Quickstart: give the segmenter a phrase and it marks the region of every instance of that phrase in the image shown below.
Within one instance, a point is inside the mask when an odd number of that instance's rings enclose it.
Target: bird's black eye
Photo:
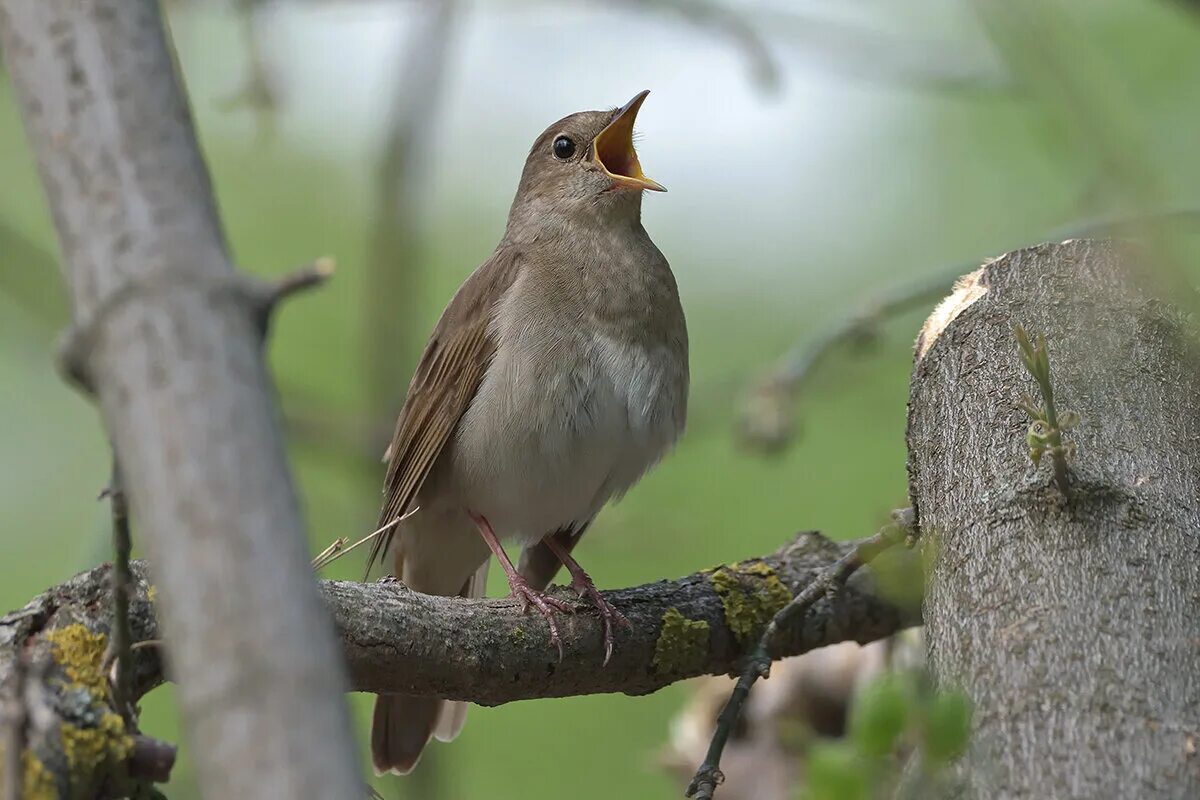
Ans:
[[[566,136],[558,136],[553,143],[553,153],[555,157],[561,160],[566,160],[574,155],[576,148],[575,144],[572,139]]]

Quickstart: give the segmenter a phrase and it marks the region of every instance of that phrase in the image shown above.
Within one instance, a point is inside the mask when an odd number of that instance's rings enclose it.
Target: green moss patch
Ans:
[[[687,619],[676,607],[670,607],[663,616],[661,630],[657,640],[653,662],[656,672],[667,674],[679,674],[686,673],[697,664],[703,663],[707,656],[709,637],[709,626],[706,621]]]
[[[719,568],[711,574],[710,579],[723,605],[726,623],[742,646],[748,646],[757,640],[766,626],[777,612],[791,600],[791,593],[768,564],[761,561],[748,561]]]

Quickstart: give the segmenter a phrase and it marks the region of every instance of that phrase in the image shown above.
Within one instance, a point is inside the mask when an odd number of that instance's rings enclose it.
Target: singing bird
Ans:
[[[470,275],[441,314],[413,377],[386,456],[387,470],[379,527],[393,526],[376,539],[371,560],[390,561],[392,574],[414,591],[443,596],[482,597],[491,555],[501,563],[514,597],[547,618],[550,644],[562,651],[555,614],[575,607],[543,592],[562,564],[569,570],[572,586],[603,618],[607,663],[615,624],[625,623],[570,552],[603,505],[623,494],[674,445],[684,429],[689,379],[687,330],[674,275],[640,222],[643,190],[666,191],[643,173],[633,143],[633,122],[648,92],[643,91],[618,110],[578,112],[555,122],[538,137],[527,158],[503,237],[489,258]],[[466,703],[389,693],[376,698],[371,740],[375,770],[409,773],[431,736],[448,742],[463,727]],[[524,546],[519,570],[505,553],[501,539]]]

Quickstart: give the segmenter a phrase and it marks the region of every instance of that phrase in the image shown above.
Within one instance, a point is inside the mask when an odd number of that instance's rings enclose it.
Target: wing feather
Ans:
[[[384,487],[385,496],[377,527],[382,527],[407,512],[475,396],[497,348],[491,328],[497,304],[515,281],[519,268],[519,255],[513,251],[499,250],[469,277],[448,305],[432,334],[412,379],[391,442],[385,454],[388,466]],[[367,564],[368,571],[387,551],[395,530],[389,529],[375,539]]]

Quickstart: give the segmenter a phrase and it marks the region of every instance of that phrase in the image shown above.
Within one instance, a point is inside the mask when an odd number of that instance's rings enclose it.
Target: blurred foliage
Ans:
[[[901,11],[877,0],[848,4],[805,3],[796,17],[758,5],[730,3],[756,31],[780,70],[774,99],[759,94],[717,38],[678,28],[666,15],[637,16],[638,3],[623,0],[616,11],[599,2],[554,19],[497,3],[473,5],[451,65],[442,124],[423,161],[416,254],[412,330],[427,331],[455,287],[495,244],[528,140],[556,114],[622,99],[643,86],[687,96],[661,135],[641,142],[645,164],[676,163],[670,195],[647,202],[647,227],[676,268],[691,329],[693,388],[690,428],[678,451],[600,518],[578,555],[602,586],[633,585],[773,550],[798,528],[818,528],[839,538],[874,531],[905,498],[904,428],[910,348],[922,309],[880,323],[871,359],[833,359],[805,386],[803,440],[766,461],[735,447],[733,407],[747,385],[796,342],[812,341],[881,290],[941,277],[948,266],[1029,243],[1078,219],[1200,206],[1200,26],[1183,3],[1115,0],[1083,4],[1021,2],[1017,11],[986,0],[925,0]],[[290,109],[304,101],[340,123],[342,87],[323,82],[321,70],[351,53],[298,44],[289,57],[321,65],[288,82],[293,67],[272,44],[247,55],[241,20],[229,9],[178,5],[172,25],[229,238],[239,265],[269,275],[331,253],[340,270],[328,287],[289,305],[275,326],[269,354],[290,426],[293,457],[316,552],[336,537],[366,533],[378,509],[378,426],[368,377],[368,333],[362,322],[380,193],[375,148],[360,147],[352,131],[332,144]],[[109,557],[105,508],[93,500],[108,477],[108,447],[92,406],[63,386],[52,366],[53,338],[66,316],[51,226],[9,87],[0,77],[0,417],[6,421],[0,454],[0,609],[16,608],[41,589]],[[659,797],[676,790],[651,759],[687,689],[677,685],[647,698],[603,696],[475,708],[459,742],[431,746],[442,796],[456,798]],[[958,700],[916,702],[908,692],[884,687],[849,740],[815,753],[809,788],[853,798],[865,773],[847,779],[849,765],[878,753],[896,726],[942,755],[953,750],[964,719]],[[245,79],[247,61],[271,61],[282,99],[266,135],[257,114],[221,102]],[[143,729],[164,738],[178,738],[170,686],[146,697]],[[1163,246],[1171,279],[1200,276],[1189,239],[1171,236]],[[301,12],[331,23],[357,13],[379,23],[381,4],[315,3]],[[578,100],[544,119],[528,117],[523,99],[553,90]],[[497,57],[505,42],[530,29],[539,35],[524,70]],[[836,70],[811,68],[822,19],[847,35],[821,39],[822,54],[838,47]],[[169,792],[174,800],[194,798],[185,748]],[[600,65],[573,55],[597,39],[623,54]],[[253,27],[287,37],[286,3],[272,4],[274,17]],[[989,53],[983,73],[946,53]],[[360,736],[366,732],[370,697],[354,696]],[[741,101],[743,121],[715,112],[719,101]],[[347,557],[330,576],[358,578],[361,566]],[[396,372],[406,373],[412,342],[397,343]],[[873,29],[887,38],[887,60],[871,43],[860,35]],[[629,29],[663,47],[628,48]],[[396,797],[403,781],[380,779],[385,796]],[[399,90],[388,82],[372,90],[377,100]],[[687,143],[692,161],[671,160]]]
[[[933,691],[924,671],[908,670],[886,673],[874,679],[856,696],[851,713],[848,736],[835,740],[825,740],[814,743],[805,755],[805,773],[798,796],[803,800],[880,800],[893,797],[903,772],[912,771],[917,774],[904,774],[906,784],[919,780],[926,791],[936,784],[944,768],[964,751],[969,741],[971,722],[970,704],[965,695],[956,691]],[[908,759],[915,753],[918,760],[912,765]]]

